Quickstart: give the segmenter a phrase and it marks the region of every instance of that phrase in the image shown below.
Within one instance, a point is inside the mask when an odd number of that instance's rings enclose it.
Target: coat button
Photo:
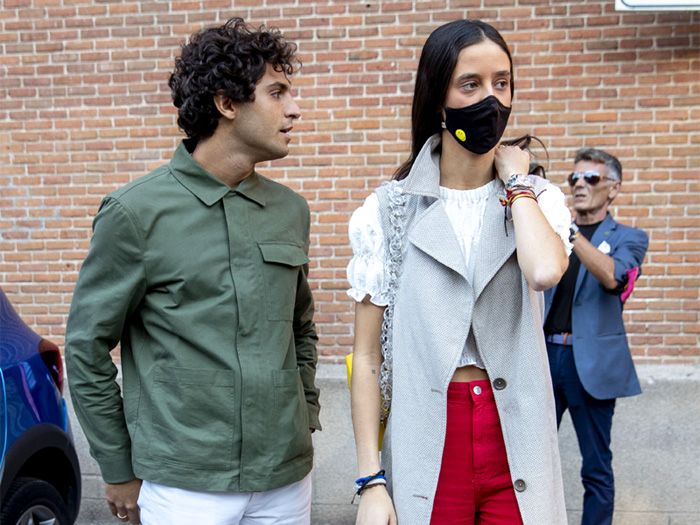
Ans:
[[[502,378],[497,378],[493,381],[493,385],[496,390],[502,390],[506,388],[507,382]]]
[[[514,487],[516,491],[520,492],[524,492],[526,489],[526,483],[521,479],[517,479],[514,483]]]
[[[480,395],[482,391],[481,387],[477,385],[473,389],[474,394],[476,395]]]

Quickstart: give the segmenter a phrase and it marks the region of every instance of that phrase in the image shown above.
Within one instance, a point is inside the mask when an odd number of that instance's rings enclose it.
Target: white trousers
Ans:
[[[310,518],[312,487],[311,473],[304,478],[289,485],[264,492],[244,493],[214,492],[200,492],[185,490],[143,481],[138,500],[142,525],[310,525]]]

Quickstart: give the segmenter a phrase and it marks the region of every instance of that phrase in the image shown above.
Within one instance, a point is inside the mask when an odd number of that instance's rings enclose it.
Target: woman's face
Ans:
[[[445,102],[445,107],[460,108],[477,103],[490,95],[494,95],[504,106],[510,107],[512,96],[510,85],[511,76],[510,71],[511,65],[507,54],[495,43],[487,39],[477,44],[469,46],[461,50],[449,85]]]

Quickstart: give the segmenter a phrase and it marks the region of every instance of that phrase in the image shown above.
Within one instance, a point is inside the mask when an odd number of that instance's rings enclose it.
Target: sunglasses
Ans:
[[[586,183],[592,186],[597,185],[600,181],[602,177],[599,173],[591,171],[584,172],[574,172],[570,173],[567,180],[568,180],[569,185],[573,187],[579,179],[583,178]],[[615,177],[606,176],[606,179],[611,180],[617,180]]]

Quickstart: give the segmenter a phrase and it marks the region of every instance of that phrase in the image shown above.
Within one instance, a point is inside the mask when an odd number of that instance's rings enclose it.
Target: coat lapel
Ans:
[[[597,248],[604,241],[608,239],[612,231],[616,228],[617,224],[609,213],[608,213],[605,218],[595,232],[591,239],[591,243]],[[581,263],[577,276],[573,297],[575,299],[580,290],[584,276],[587,271],[586,267]]]
[[[463,254],[449,219],[440,201],[436,199],[415,221],[408,236],[409,242],[422,251],[437,261],[458,273],[467,280],[467,270]]]
[[[486,207],[479,240],[472,255],[474,267],[474,282],[475,300],[477,299],[485,287],[516,249],[514,228],[512,221],[504,221],[504,208],[496,198],[490,198]]]
[[[408,239],[410,243],[440,263],[455,271],[466,279],[468,274],[464,258],[456,235],[442,204],[439,199],[439,187],[440,173],[439,168],[440,154],[435,150],[440,143],[440,135],[436,134],[427,141],[419,153],[408,176],[405,181],[404,192],[422,197],[418,209],[418,214],[408,234]]]
[[[408,237],[410,243],[442,264],[453,270],[469,281],[468,270],[458,240],[443,206],[439,200],[439,165],[440,155],[435,151],[441,140],[438,133],[429,139],[418,154],[404,186],[404,192],[424,197],[426,206],[419,206],[419,215],[414,222]],[[475,271],[472,285],[475,290],[476,299],[495,274],[515,250],[515,236],[512,221],[505,222],[503,208],[497,199],[491,198],[487,203],[479,241],[472,254]]]

